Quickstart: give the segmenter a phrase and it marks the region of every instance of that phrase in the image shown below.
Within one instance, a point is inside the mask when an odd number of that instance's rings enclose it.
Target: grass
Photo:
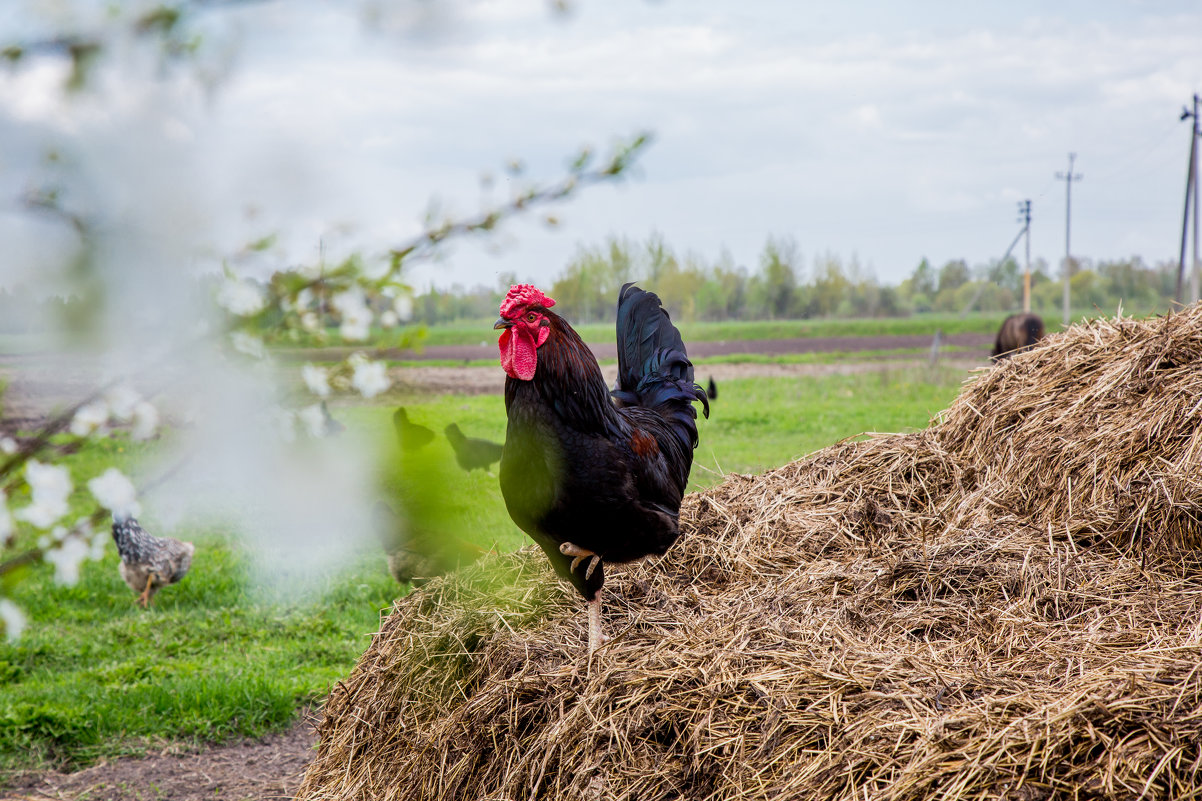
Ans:
[[[826,337],[932,336],[937,328],[945,335],[972,333],[994,336],[1008,312],[975,312],[963,317],[953,312],[931,312],[902,317],[870,318],[823,318],[792,320],[725,321],[676,322],[685,342],[716,341],[751,341],[769,339],[813,338]],[[482,319],[427,326],[422,342],[424,346],[469,345],[495,341],[491,331],[494,318]],[[588,342],[612,343],[614,336],[613,322],[572,324],[576,331]],[[1113,314],[1113,310],[1091,309],[1073,309],[1072,316],[1074,322]],[[1043,314],[1049,333],[1061,330],[1059,312]],[[331,331],[330,342],[337,342],[336,332]],[[1127,309],[1126,315],[1139,314],[1139,310]],[[570,310],[563,312],[571,320]]]
[[[112,547],[100,563],[87,562],[75,587],[54,584],[49,566],[37,566],[17,587],[13,597],[28,613],[31,623],[17,643],[0,642],[0,772],[51,765],[72,769],[100,759],[173,743],[219,742],[232,736],[257,735],[289,726],[300,707],[320,701],[331,685],[350,671],[378,624],[379,614],[401,590],[387,573],[379,551],[359,552],[353,566],[303,602],[265,595],[254,584],[248,551],[216,526],[199,526],[182,534],[198,545],[192,571],[179,585],[163,589],[149,612],[132,606],[133,594],[117,576],[117,558]],[[963,373],[944,369],[935,373],[894,371],[847,376],[731,380],[723,383],[710,420],[703,419],[691,490],[719,482],[724,471],[751,472],[777,466],[842,438],[868,430],[909,430],[921,427],[956,395]],[[507,517],[495,475],[477,471],[465,477],[453,463],[449,446],[440,435],[409,468],[421,483],[409,484],[396,462],[385,471],[380,483],[394,495],[409,488],[415,522],[487,549],[510,550],[528,542]],[[406,404],[412,419],[437,431],[454,420],[470,435],[503,440],[506,419],[501,396],[422,397]],[[93,445],[65,458],[78,483],[112,463],[130,471],[148,451],[119,439]],[[336,407],[335,412],[351,429],[391,441],[390,406]]]
[[[952,313],[932,313],[894,318],[850,319],[835,318],[829,319],[702,322],[681,322],[678,326],[686,342],[832,337],[859,337],[915,335],[931,336],[937,327],[946,335],[964,333],[995,334],[1006,313],[973,314],[964,318]],[[423,345],[469,345],[492,340],[492,319],[475,321],[465,321],[428,327]],[[573,326],[587,342],[613,342],[613,322],[602,323],[587,323]]]
[[[736,353],[710,357],[690,358],[695,365],[752,363],[759,364],[838,364],[851,360],[862,361],[892,358],[926,358],[930,352],[929,345],[913,348],[869,349],[845,351],[817,351],[802,353],[769,354],[755,353]],[[490,356],[482,359],[415,359],[385,360],[389,366],[403,368],[426,367],[475,367],[498,368],[498,358]],[[317,350],[313,351],[297,351],[292,352],[296,361],[335,361],[343,355],[338,352]],[[943,344],[940,350],[941,357],[978,353],[980,348]],[[598,360],[602,366],[618,363],[615,358]]]
[[[385,572],[378,553],[362,554],[354,571],[327,586],[305,604],[268,597],[250,581],[250,557],[240,543],[215,528],[200,526],[183,533],[198,546],[196,558],[186,580],[159,593],[151,610],[144,612],[132,604],[134,594],[118,576],[116,551],[110,544],[102,562],[84,562],[79,583],[70,588],[54,583],[50,566],[36,566],[14,587],[13,598],[29,616],[29,625],[17,643],[0,642],[0,778],[8,770],[47,766],[76,767],[104,757],[137,752],[166,741],[192,743],[263,734],[290,725],[300,707],[318,700],[331,683],[344,676],[375,630],[380,611],[397,595],[397,586]],[[148,450],[122,439],[98,442],[62,459],[74,476],[73,512],[83,512],[86,491],[80,483],[112,464],[129,471]],[[154,517],[148,514],[142,521],[154,531]]]

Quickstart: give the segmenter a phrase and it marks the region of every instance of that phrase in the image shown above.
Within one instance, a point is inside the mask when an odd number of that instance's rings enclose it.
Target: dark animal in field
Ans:
[[[324,423],[324,434],[327,436],[335,436],[340,434],[347,428],[344,424],[334,418],[328,409],[327,402],[323,400],[320,405]]]
[[[610,394],[594,355],[568,323],[549,309],[555,302],[531,285],[512,285],[500,308],[500,359],[507,376],[504,393],[509,426],[500,467],[500,486],[511,518],[545,551],[557,573],[572,583],[587,601],[590,653],[604,641],[601,623],[601,597],[605,563],[623,563],[666,553],[679,536],[678,515],[698,439],[694,400],[709,408],[705,392],[693,382],[693,368],[680,335],[656,296],[627,283],[619,293],[616,325],[619,368],[617,388]]]
[[[1044,324],[1039,316],[1031,313],[1009,315],[1003,322],[999,330],[990,360],[996,361],[1014,354],[1032,348],[1045,334]]]
[[[385,501],[377,501],[372,510],[372,521],[377,536],[385,552],[388,571],[398,583],[420,585],[461,565],[469,564],[484,554],[485,550],[444,531],[440,535],[431,530],[424,530],[420,524],[404,520]]]
[[[718,394],[718,389],[714,379],[711,375],[708,380],[707,394],[710,401],[717,400]]]
[[[405,451],[415,451],[430,443],[434,438],[434,432],[427,427],[411,422],[404,407],[398,407],[393,416],[393,423],[399,446]]]
[[[389,505],[379,500],[372,509],[373,524],[377,535],[385,552],[388,571],[397,582],[420,584],[444,572],[444,568],[437,556],[411,542],[404,532],[402,521]]]
[[[144,608],[148,607],[154,595],[160,588],[180,581],[188,572],[195,549],[193,544],[170,538],[155,537],[144,531],[136,519],[130,517],[122,520],[114,520],[112,532],[121,560],[119,567],[120,575],[131,589],[140,593],[135,602]]]
[[[466,437],[455,422],[446,427],[444,432],[454,451],[457,463],[464,470],[469,472],[474,469],[486,470],[494,463],[501,459],[503,449],[502,445],[485,439]]]

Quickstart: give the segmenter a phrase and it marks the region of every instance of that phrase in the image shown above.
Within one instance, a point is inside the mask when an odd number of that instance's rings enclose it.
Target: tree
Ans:
[[[74,580],[82,560],[105,546],[109,515],[137,514],[139,495],[134,481],[110,469],[92,477],[74,476],[55,462],[52,440],[78,443],[119,430],[132,438],[155,436],[162,406],[189,408],[196,416],[192,436],[183,435],[163,467],[138,478],[142,489],[170,478],[176,483],[200,476],[223,482],[233,503],[257,506],[260,535],[293,537],[354,528],[350,521],[369,505],[368,454],[322,444],[319,399],[337,391],[375,397],[392,383],[384,364],[367,344],[412,344],[417,331],[403,324],[417,310],[428,319],[478,312],[496,296],[489,288],[429,293],[418,307],[405,270],[417,261],[437,258],[452,239],[488,236],[511,218],[570,199],[588,186],[621,178],[648,141],[644,135],[631,136],[602,157],[585,148],[559,177],[534,182],[514,173],[512,195],[471,217],[430,213],[418,233],[379,254],[345,253],[330,259],[325,246],[298,265],[286,257],[278,230],[253,230],[234,242],[193,205],[207,150],[196,145],[233,63],[214,17],[239,4],[114,5],[101,15],[86,13],[94,3],[77,0],[77,8],[59,8],[63,29],[26,41],[0,43],[0,51],[20,80],[28,66],[52,61],[63,65],[63,93],[55,108],[60,127],[16,123],[10,158],[21,160],[27,220],[19,233],[35,241],[38,254],[55,254],[51,267],[10,257],[0,263],[0,287],[39,299],[56,296],[49,313],[24,319],[26,329],[51,330],[56,343],[87,343],[96,385],[32,432],[0,437],[0,624],[11,637],[23,626],[19,611],[5,595],[33,563],[52,561],[64,582]],[[326,342],[349,345],[350,356],[335,364],[267,370],[272,342]],[[91,512],[72,520],[66,510],[86,485]],[[218,468],[236,455],[239,471]],[[241,209],[238,197],[225,197],[222,204]]]
[[[758,289],[760,296],[760,304],[770,319],[790,317],[794,311],[794,303],[798,280],[795,266],[799,260],[796,244],[790,240],[780,240],[769,236],[761,253]]]
[[[946,263],[940,270],[936,292],[940,294],[949,291],[954,291],[971,279],[969,268],[964,260],[953,260]]]

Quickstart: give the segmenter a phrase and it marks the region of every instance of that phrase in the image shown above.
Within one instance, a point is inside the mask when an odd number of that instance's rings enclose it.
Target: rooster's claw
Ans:
[[[570,542],[560,544],[559,549],[562,554],[575,557],[571,564],[570,569],[574,572],[580,562],[587,558],[592,558],[585,574],[585,580],[589,579],[595,570],[600,561],[600,557],[596,553],[580,547]]]

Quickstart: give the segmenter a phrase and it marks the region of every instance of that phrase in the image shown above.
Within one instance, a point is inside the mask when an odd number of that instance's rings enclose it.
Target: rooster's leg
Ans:
[[[590,578],[600,560],[600,556],[593,552],[575,545],[570,542],[564,542],[559,547],[560,552],[566,555],[574,557],[570,567],[573,572],[582,560],[588,558],[592,558],[586,571],[585,576],[586,580]]]
[[[599,588],[593,598],[587,601],[589,640],[589,654],[593,653],[598,647],[608,641],[602,630],[601,613],[601,591]],[[568,556],[574,557],[570,568],[573,572],[583,560],[590,559],[584,577],[586,581],[590,579],[596,568],[601,562],[601,557],[596,553],[566,541],[559,546],[560,552]]]
[[[593,599],[587,602],[588,612],[589,644],[589,650],[590,656],[599,647],[610,640],[603,632],[601,617],[601,591],[599,590]]]
[[[142,608],[147,608],[149,604],[151,590],[151,586],[153,581],[153,574],[148,574],[145,588],[136,601]]]

